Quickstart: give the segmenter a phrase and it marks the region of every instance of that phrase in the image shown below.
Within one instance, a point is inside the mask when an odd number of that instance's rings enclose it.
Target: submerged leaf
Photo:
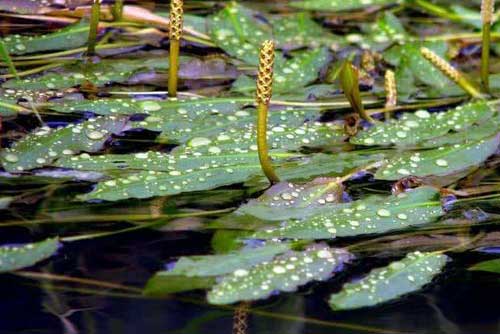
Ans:
[[[113,116],[106,118],[102,117],[88,120],[80,124],[71,124],[65,127],[57,129],[53,129],[45,126],[28,135],[22,139],[14,143],[11,148],[4,149],[0,153],[0,160],[4,168],[10,172],[20,172],[48,165],[59,157],[72,155],[83,151],[88,152],[94,152],[100,150],[104,144],[113,133],[118,133],[124,130],[127,123],[127,118]]]
[[[213,304],[230,304],[239,301],[248,301],[266,298],[271,295],[274,291],[282,291],[289,292],[294,291],[298,287],[312,281],[320,281],[328,279],[334,271],[339,270],[343,264],[351,259],[353,255],[342,249],[333,249],[325,246],[315,245],[302,252],[297,252],[293,251],[278,257],[271,261],[259,264],[247,270],[237,270],[232,274],[224,277],[220,282],[216,284],[208,294],[208,301]]]
[[[34,264],[50,257],[56,252],[60,245],[60,244],[57,238],[49,239],[40,242],[10,246],[0,246],[0,272],[6,272],[20,269],[34,265]]]
[[[233,57],[242,60],[251,65],[258,65],[260,45],[266,40],[271,39],[271,27],[263,21],[258,18],[258,13],[235,2],[231,2],[223,9],[210,18],[208,22],[210,33],[215,43],[227,53]]]
[[[405,152],[389,160],[379,169],[375,175],[376,179],[389,180],[396,180],[410,175],[422,177],[429,176],[444,176],[454,174],[479,165],[496,152],[500,143],[500,135],[495,136],[481,140],[476,142],[439,147],[434,149],[421,151],[411,151]]]
[[[391,300],[398,298],[403,295],[416,291],[432,281],[435,276],[441,272],[448,259],[448,256],[438,253],[422,253],[417,251],[409,254],[403,259],[399,261],[393,262],[386,267],[373,270],[364,278],[358,282],[345,284],[341,292],[331,295],[329,303],[334,310],[347,310],[376,305]]]
[[[309,239],[328,239],[338,237],[355,236],[365,234],[377,234],[432,222],[444,214],[439,198],[439,190],[429,187],[422,187],[394,196],[373,196],[360,200],[331,207],[330,210],[302,219],[293,219],[283,223],[281,227],[265,229],[256,233],[253,237],[261,239],[284,238]]]

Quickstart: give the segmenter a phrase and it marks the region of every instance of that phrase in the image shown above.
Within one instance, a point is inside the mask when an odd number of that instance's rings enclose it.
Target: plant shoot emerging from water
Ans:
[[[365,110],[361,99],[359,87],[359,71],[351,62],[347,60],[342,66],[340,73],[340,81],[341,87],[353,110],[361,116],[365,120],[371,123],[374,123],[374,120]]]
[[[486,92],[489,92],[489,76],[490,54],[491,28],[494,10],[494,0],[483,0],[481,6],[482,30],[482,44],[481,67],[481,80],[484,88]]]

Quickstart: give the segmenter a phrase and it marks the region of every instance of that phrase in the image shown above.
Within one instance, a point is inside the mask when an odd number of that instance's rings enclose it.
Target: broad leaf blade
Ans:
[[[80,124],[71,124],[64,128],[54,129],[43,127],[14,143],[12,147],[4,150],[0,152],[0,160],[7,171],[14,172],[20,172],[43,166],[48,165],[59,157],[72,155],[79,152],[94,152],[100,150],[104,144],[113,133],[118,133],[124,130],[127,122],[127,118],[112,116],[107,118],[100,118],[90,119]]]
[[[477,142],[438,147],[439,148],[424,151],[406,152],[391,159],[380,168],[375,175],[376,179],[389,180],[396,180],[410,175],[422,177],[431,176],[433,177],[451,175],[479,165],[496,152],[500,143],[500,135],[495,136],[481,140]]]
[[[239,301],[248,301],[266,298],[271,295],[274,291],[282,291],[289,292],[293,291],[298,287],[314,280],[326,280],[331,276],[333,271],[340,268],[343,264],[351,259],[352,255],[346,251],[341,249],[332,249],[325,246],[316,245],[303,252],[290,252],[274,259],[273,261],[262,263],[248,270],[237,270],[231,275],[226,276],[216,285],[212,289],[208,294],[208,301],[213,304],[230,304]]]
[[[427,187],[422,187],[394,196],[372,196],[365,199],[338,205],[327,212],[323,212],[303,219],[293,219],[284,223],[281,227],[265,229],[256,233],[253,237],[263,239],[281,238],[312,239],[328,239],[338,237],[355,236],[365,234],[377,234],[432,222],[444,214],[439,198],[439,192],[435,188]]]
[[[331,295],[329,303],[334,310],[347,310],[376,305],[385,302],[398,298],[403,295],[416,291],[432,281],[435,276],[441,272],[448,259],[446,255],[435,253],[422,253],[417,251],[409,254],[403,259],[392,263],[386,267],[373,270],[364,278],[358,282],[345,284],[341,292]]]

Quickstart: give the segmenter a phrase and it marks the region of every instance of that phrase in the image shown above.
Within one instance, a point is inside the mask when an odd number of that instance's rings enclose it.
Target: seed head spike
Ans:
[[[445,60],[428,48],[422,47],[421,52],[422,56],[435,66],[438,69],[449,78],[455,82],[464,90],[473,97],[477,98],[481,98],[482,96],[478,89],[461,73],[452,66]]]
[[[183,0],[171,0],[170,7],[170,23],[169,36],[171,40],[180,40],[181,38],[183,27]]]
[[[481,7],[481,16],[483,24],[491,24],[493,18],[494,8],[494,0],[482,0]]]
[[[275,56],[275,45],[273,41],[267,39],[262,45],[260,50],[259,67],[257,82],[257,104],[261,103],[266,105],[270,102],[272,95],[273,73],[273,68]]]

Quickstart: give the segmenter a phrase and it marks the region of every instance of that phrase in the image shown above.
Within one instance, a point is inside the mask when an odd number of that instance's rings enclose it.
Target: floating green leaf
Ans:
[[[271,244],[256,248],[250,248],[227,254],[218,255],[196,256],[183,257],[178,260],[172,270],[164,273],[165,275],[184,276],[190,277],[197,276],[218,276],[232,273],[237,270],[247,269],[263,262],[269,261],[279,254],[284,253],[290,249],[290,245],[283,243],[271,243]]]
[[[217,284],[212,289],[208,294],[208,301],[213,304],[230,304],[239,301],[248,301],[266,298],[271,295],[274,291],[282,291],[289,292],[293,291],[298,287],[312,281],[325,280],[332,276],[332,272],[340,268],[343,264],[351,259],[353,255],[342,249],[332,249],[328,247],[319,245],[315,245],[302,252],[298,252],[292,251],[276,258],[272,261],[259,264],[249,269],[241,269],[235,270],[233,274],[226,276]]]
[[[52,103],[45,106],[48,108],[62,113],[91,112],[99,115],[122,114],[130,115],[137,114],[146,114],[167,119],[170,117],[175,120],[176,115],[179,120],[188,121],[195,117],[211,114],[225,113],[229,114],[241,109],[244,106],[253,102],[253,99],[229,98],[191,98],[183,100],[176,99],[162,100],[147,100],[125,99],[107,99],[72,101],[67,101],[60,103]]]
[[[98,151],[113,133],[118,133],[124,130],[127,122],[127,118],[113,116],[106,118],[100,118],[90,119],[80,124],[71,124],[65,127],[57,129],[53,129],[45,126],[30,134],[13,144],[11,148],[4,149],[0,153],[0,160],[3,166],[7,171],[14,172],[20,172],[48,165],[59,157],[72,155],[81,151],[90,152]]]
[[[363,131],[358,132],[356,136],[351,138],[351,143],[355,144],[368,146],[377,145],[394,145],[403,146],[416,145],[422,142],[445,135],[451,131],[458,132],[464,132],[470,127],[475,124],[482,123],[491,118],[494,112],[490,106],[484,101],[480,101],[460,106],[445,112],[437,113],[430,113],[424,110],[419,110],[414,113],[405,113],[397,120],[393,119],[384,123],[381,122],[370,128]],[[466,136],[466,133],[461,135]]]
[[[277,221],[293,218],[301,218],[305,216],[309,216],[320,211],[325,211],[332,207],[329,204],[341,202],[343,187],[336,178],[318,178],[304,185],[285,182],[281,182],[273,186],[257,199],[250,201],[239,208],[234,214],[238,215],[248,214],[264,220]]]
[[[371,196],[365,199],[330,207],[330,210],[302,219],[293,219],[283,223],[281,227],[270,228],[257,232],[253,237],[262,239],[283,238],[310,239],[328,239],[338,237],[355,236],[365,234],[377,234],[432,222],[444,214],[440,203],[438,190],[430,187],[422,187],[394,196]]]
[[[57,237],[39,242],[19,245],[5,246],[0,246],[0,272],[6,272],[20,269],[34,265],[34,264],[50,257],[56,252],[60,245]]]
[[[464,171],[468,168],[476,166],[482,163],[489,157],[495,153],[500,143],[500,136],[496,135],[495,136],[471,143],[459,144],[444,146],[429,150],[410,152],[412,151],[405,152],[389,160],[379,169],[375,175],[376,179],[389,180],[396,180],[410,175],[422,177],[427,176],[445,176]]]
[[[66,50],[83,46],[87,41],[89,29],[89,24],[87,20],[82,20],[76,24],[72,25],[52,33],[44,35],[32,36],[10,35],[4,38],[3,41],[6,47],[11,55],[20,55],[47,51]]]
[[[385,302],[396,299],[403,295],[419,290],[425,285],[430,283],[435,276],[441,272],[448,259],[448,256],[438,253],[422,253],[417,251],[409,254],[403,259],[392,263],[386,267],[373,270],[364,278],[358,282],[354,283],[345,284],[341,292],[331,295],[329,303],[334,310],[347,310],[376,305]]]

